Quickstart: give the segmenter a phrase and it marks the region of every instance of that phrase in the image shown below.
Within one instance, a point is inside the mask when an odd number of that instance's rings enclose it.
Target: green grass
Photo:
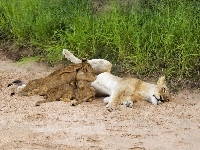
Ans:
[[[144,0],[136,1],[135,5],[125,5],[121,6],[116,3],[109,2],[110,8],[104,12],[94,12],[90,1],[86,0],[78,1],[80,0],[47,0],[0,0],[0,33],[5,35],[4,39],[11,39],[23,45],[29,45],[43,48],[43,52],[44,56],[50,63],[54,63],[62,59],[61,52],[62,48],[67,48],[79,57],[96,58],[104,58],[110,61],[119,68],[126,72],[135,73],[139,76],[141,75],[164,74],[169,77],[186,78],[199,78],[200,64],[200,2],[196,1],[178,0],[154,0],[148,1]]]

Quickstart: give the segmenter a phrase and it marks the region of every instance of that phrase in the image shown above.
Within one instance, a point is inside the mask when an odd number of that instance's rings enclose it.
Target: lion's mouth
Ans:
[[[164,102],[164,100],[163,100],[161,95],[160,94],[160,98],[158,98],[154,95],[153,95],[156,99],[158,104],[159,100],[160,102]]]

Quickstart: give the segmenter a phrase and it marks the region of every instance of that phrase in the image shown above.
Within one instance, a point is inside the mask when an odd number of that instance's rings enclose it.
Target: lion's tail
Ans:
[[[15,85],[21,86],[24,85],[22,81],[18,79],[16,81],[15,79],[12,83],[8,84],[8,86],[6,87],[8,87],[14,84]]]
[[[17,85],[18,87],[17,88],[17,92],[16,90],[17,94],[19,92],[26,86],[21,80],[17,79],[18,80],[15,80],[11,83],[6,86],[8,87],[13,85]],[[11,96],[16,94],[14,93],[16,92],[13,92],[12,91]]]

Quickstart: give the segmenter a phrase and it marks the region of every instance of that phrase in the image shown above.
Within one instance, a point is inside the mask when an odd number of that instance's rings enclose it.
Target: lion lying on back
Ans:
[[[95,81],[95,77],[93,73],[93,70],[89,63],[85,62],[81,62],[83,63],[76,64],[72,64],[64,68],[55,71],[48,76],[44,78],[36,79],[29,82],[25,87],[21,89],[18,94],[22,96],[26,96],[37,95],[44,96],[45,100],[36,102],[36,106],[38,106],[42,103],[43,103],[60,100],[63,101],[70,102],[73,104],[71,105],[76,105],[82,102],[88,101],[92,101],[92,99],[95,95],[95,91],[93,87],[91,87],[91,82]]]
[[[109,97],[104,98],[104,103],[107,103],[106,108],[110,111],[111,111],[116,108],[119,104],[123,104],[129,107],[133,106],[133,102],[144,100],[148,101],[155,105],[160,104],[158,103],[165,102],[173,100],[172,99],[165,81],[165,76],[160,77],[157,82],[157,84],[151,84],[135,78],[121,78],[113,75],[110,73],[106,72],[98,75],[96,80],[92,83],[92,85],[98,92],[103,93],[110,95]]]
[[[92,82],[92,86],[95,88],[96,92],[105,95],[109,95],[109,97],[104,98],[104,102],[107,104],[106,107],[109,111],[111,111],[116,108],[119,104],[123,104],[129,107],[133,106],[133,102],[144,100],[148,101],[155,105],[156,105],[162,102],[171,101],[172,99],[168,88],[165,81],[165,76],[159,78],[157,82],[157,84],[151,84],[135,78],[122,78],[112,75],[110,72],[112,65],[108,65],[111,63],[106,60],[100,59],[94,59],[90,61],[91,66],[96,70],[96,74],[99,74],[94,82]],[[67,50],[63,49],[63,55],[69,60],[73,62],[75,62],[80,59],[77,58],[71,53]],[[96,67],[98,66],[95,64],[99,64],[100,67]]]

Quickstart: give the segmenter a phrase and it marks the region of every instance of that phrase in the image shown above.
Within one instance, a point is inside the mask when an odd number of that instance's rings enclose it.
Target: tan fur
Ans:
[[[130,99],[134,102],[140,101],[143,100],[148,100],[148,97],[146,96],[146,92],[148,92],[149,88],[152,88],[147,86],[149,83],[145,83],[144,81],[137,79],[131,78],[126,79],[122,80],[119,86],[121,85],[121,90],[120,88],[117,95],[115,95],[115,98],[117,99],[113,100],[112,105],[116,106],[120,104],[123,100],[130,96]],[[158,99],[161,96],[164,102],[167,101],[171,100],[171,97],[167,88],[168,87],[165,87],[161,85],[156,85],[155,90],[153,90],[153,95],[155,95]],[[165,92],[164,93],[164,88],[165,88]],[[129,85],[129,86],[126,85],[130,84]],[[130,86],[131,83],[131,88]],[[128,87],[125,87],[126,86]],[[153,89],[153,86],[152,87]]]
[[[92,83],[89,83],[83,80],[79,81],[77,84],[78,88],[75,89],[74,94],[75,100],[72,101],[72,105],[76,105],[82,102],[90,102],[94,99],[92,99],[95,95],[95,90],[90,84]]]
[[[93,87],[91,87],[91,82],[95,81],[95,76],[94,76],[92,67],[87,62],[83,62],[83,63],[76,64],[72,64],[64,68],[55,71],[48,76],[44,78],[36,79],[29,82],[19,93],[21,95],[26,96],[37,95],[41,95],[45,97],[45,100],[36,102],[36,106],[38,106],[42,103],[44,103],[59,100],[68,102],[72,102],[72,106],[80,103],[84,101],[91,101],[91,100],[95,95],[95,91]],[[70,101],[73,100],[75,101]]]
[[[144,100],[148,101],[155,105],[159,104],[160,102],[171,101],[172,99],[168,89],[165,82],[165,78],[164,76],[158,79],[158,80],[157,84],[151,84],[135,78],[120,78],[113,75],[109,73],[103,73],[99,75],[98,75],[96,80],[92,83],[92,86],[100,92],[106,90],[110,96],[111,97],[106,97],[104,100],[105,103],[108,103],[107,108],[111,111],[116,108],[119,104],[129,101],[134,102]]]

